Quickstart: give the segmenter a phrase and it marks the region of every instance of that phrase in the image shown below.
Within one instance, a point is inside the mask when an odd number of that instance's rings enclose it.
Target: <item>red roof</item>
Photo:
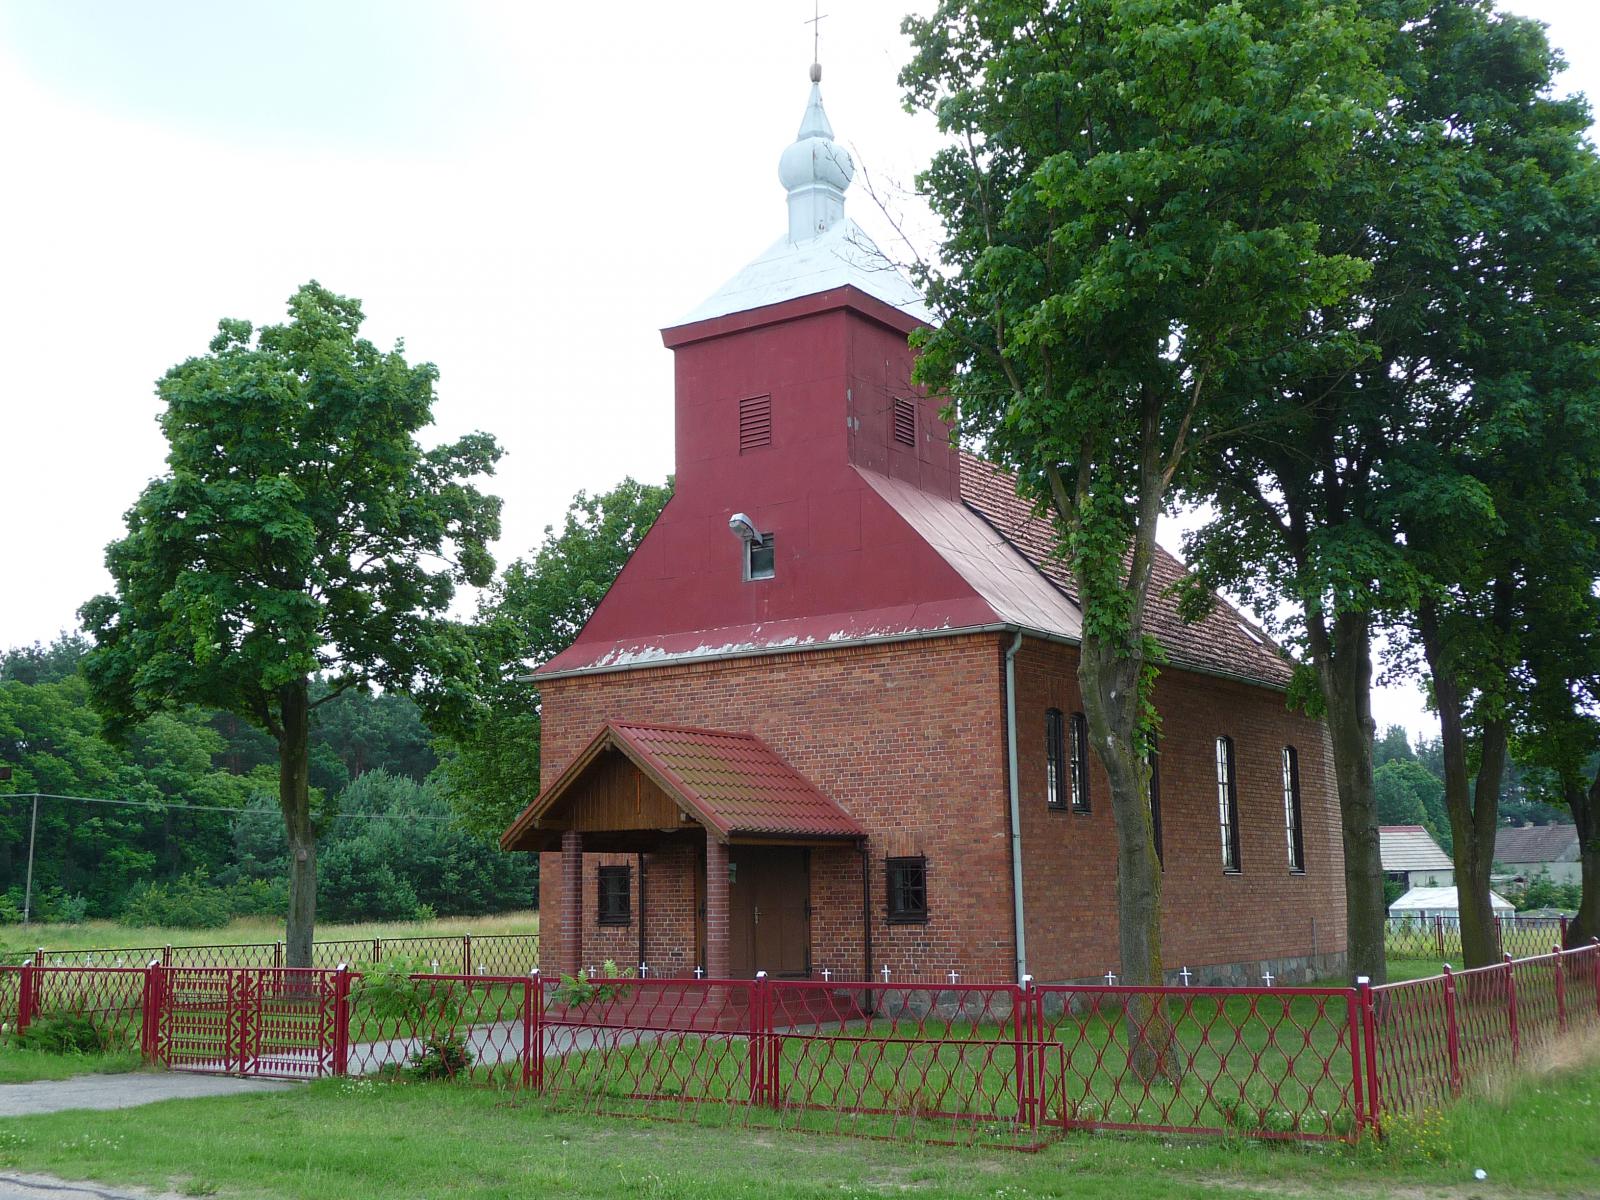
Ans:
[[[861,838],[866,831],[834,802],[791,767],[763,741],[752,734],[624,722],[606,722],[589,745],[516,820],[500,840],[507,849],[551,809],[605,748],[617,748],[720,841],[741,838]]]
[[[1152,591],[1146,614],[1149,629],[1161,644],[1173,665],[1229,674],[1282,687],[1287,685],[1293,675],[1293,666],[1265,633],[1221,598],[1203,619],[1190,625],[1179,615],[1173,588],[1187,572],[1181,561],[1158,547],[1154,566]],[[1002,468],[964,451],[961,455],[961,488],[963,500],[993,525],[1037,569],[1076,601],[1071,578],[1064,562],[1056,555],[1057,537],[1051,522],[1034,514],[1031,503],[1017,495],[1015,477]]]

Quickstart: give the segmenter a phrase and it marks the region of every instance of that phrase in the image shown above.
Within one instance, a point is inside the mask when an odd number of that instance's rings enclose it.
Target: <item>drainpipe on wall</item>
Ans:
[[[1025,923],[1023,893],[1022,846],[1020,819],[1014,659],[1022,644],[1023,634],[1018,630],[1004,658],[1007,754],[1015,945],[1016,951],[1016,980],[1020,986],[1028,975],[1025,939]]]

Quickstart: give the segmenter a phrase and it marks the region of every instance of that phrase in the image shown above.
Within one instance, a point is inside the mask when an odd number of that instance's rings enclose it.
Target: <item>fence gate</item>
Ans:
[[[155,1055],[167,1068],[200,1072],[290,1078],[313,1078],[332,1072],[339,991],[332,971],[259,968],[160,968],[159,1023]]]

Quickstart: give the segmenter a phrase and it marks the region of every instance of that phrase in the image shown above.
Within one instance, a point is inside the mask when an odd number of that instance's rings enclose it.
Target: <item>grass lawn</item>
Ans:
[[[63,950],[205,945],[233,945],[271,943],[283,939],[283,921],[264,918],[238,918],[222,929],[131,928],[109,920],[88,921],[74,925],[32,924],[25,929],[10,926],[0,938],[0,952],[30,951],[41,947]],[[369,940],[375,937],[410,937],[538,933],[539,913],[531,910],[486,917],[444,917],[428,922],[377,922],[354,924],[319,924],[316,929],[317,941]]]
[[[0,1084],[63,1079],[86,1074],[120,1074],[142,1069],[143,1063],[138,1051],[134,1050],[95,1055],[58,1054],[0,1046]]]
[[[1418,1196],[1455,1198],[1509,1196],[1593,1196],[1600,1160],[1600,1067],[1590,1063],[1518,1081],[1495,1097],[1470,1101],[1422,1124],[1397,1128],[1387,1147],[1304,1146],[1130,1135],[1070,1135],[1037,1154],[599,1117],[556,1110],[544,1101],[495,1091],[439,1085],[401,1086],[333,1079],[288,1092],[188,1101],[103,1113],[59,1113],[0,1121],[0,1165],[82,1179],[174,1189],[185,1194],[376,1200],[432,1197],[471,1200],[545,1194],[566,1197],[758,1197],[762,1200],[885,1195],[1169,1199],[1174,1196]],[[1485,1183],[1473,1182],[1476,1167],[1488,1172]]]

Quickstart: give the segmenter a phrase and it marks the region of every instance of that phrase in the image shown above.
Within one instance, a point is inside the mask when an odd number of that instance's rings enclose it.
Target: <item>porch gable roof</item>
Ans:
[[[860,839],[866,830],[753,734],[608,720],[569,766],[525,809],[499,839],[505,850],[535,848],[542,822],[609,748],[619,752],[720,842],[744,839]]]

